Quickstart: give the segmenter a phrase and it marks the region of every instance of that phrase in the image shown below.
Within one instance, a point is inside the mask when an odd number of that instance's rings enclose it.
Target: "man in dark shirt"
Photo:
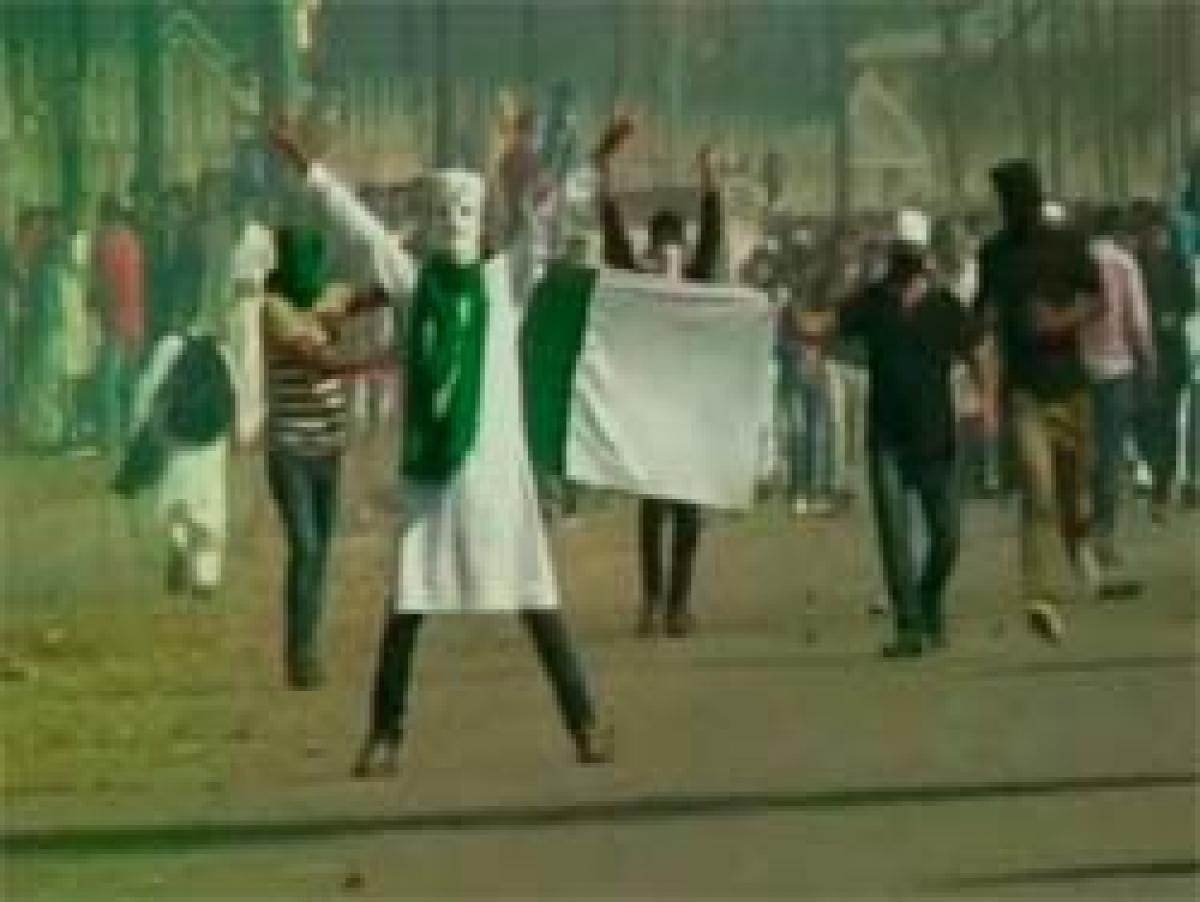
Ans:
[[[844,338],[862,341],[869,375],[868,436],[869,475],[881,555],[895,622],[896,640],[883,649],[887,657],[913,657],[945,643],[943,592],[958,556],[960,510],[955,421],[949,373],[959,358],[971,362],[984,393],[985,423],[993,424],[995,406],[983,354],[983,333],[969,310],[935,282],[927,264],[927,250],[911,236],[901,236],[893,247],[887,274],[833,313],[826,322]],[[928,554],[918,574],[914,565],[909,513],[909,495],[916,495],[928,537]],[[912,225],[915,213],[908,211],[905,216]]]
[[[1100,275],[1083,239],[1066,225],[1048,225],[1042,214],[1042,193],[1037,172],[1027,160],[1003,162],[991,172],[1001,207],[1004,226],[982,247],[980,310],[998,333],[1007,401],[1024,493],[1021,540],[1023,592],[1032,628],[1049,641],[1059,642],[1064,628],[1058,606],[1062,593],[1053,577],[1053,553],[1060,534],[1065,541],[1073,563],[1091,593],[1099,590],[1099,570],[1089,538],[1092,427],[1091,400],[1078,341],[1083,324],[1100,313]]]
[[[721,203],[709,147],[699,154],[702,194],[699,234],[692,260],[684,262],[685,221],[674,210],[661,210],[652,217],[649,225],[650,245],[645,264],[638,263],[617,206],[609,190],[608,165],[619,139],[594,155],[604,193],[601,200],[605,263],[613,268],[655,272],[671,278],[699,281],[714,281],[721,239]],[[639,524],[640,550],[644,594],[638,630],[641,635],[652,635],[663,612],[662,531],[670,521],[674,537],[665,603],[665,631],[672,636],[685,636],[694,626],[689,601],[700,530],[700,510],[696,505],[663,499],[646,498],[641,501]],[[619,124],[613,128],[623,137],[629,126]]]

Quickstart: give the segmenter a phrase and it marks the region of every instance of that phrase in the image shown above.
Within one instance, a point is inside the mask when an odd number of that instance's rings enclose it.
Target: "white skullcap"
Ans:
[[[478,205],[482,203],[485,192],[485,181],[479,173],[470,170],[460,169],[446,169],[435,172],[433,181],[435,194],[438,198],[453,197],[465,197],[473,201]]]
[[[896,239],[906,244],[921,248],[928,248],[930,243],[931,227],[929,217],[923,212],[917,209],[907,208],[898,211],[895,224]]]
[[[1066,223],[1068,219],[1068,214],[1064,205],[1060,202],[1052,200],[1048,200],[1043,203],[1041,208],[1042,216],[1045,222],[1052,225],[1062,225]]]

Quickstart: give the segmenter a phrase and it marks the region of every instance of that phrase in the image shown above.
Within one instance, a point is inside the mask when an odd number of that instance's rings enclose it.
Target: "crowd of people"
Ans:
[[[344,453],[357,432],[389,422],[406,393],[400,470],[406,489],[394,598],[383,631],[368,739],[357,763],[361,774],[395,766],[417,633],[426,614],[449,610],[517,610],[530,633],[582,762],[608,761],[608,739],[562,615],[541,524],[547,498],[568,507],[578,488],[533,474],[521,440],[520,383],[519,318],[504,293],[525,295],[554,264],[633,271],[671,282],[738,282],[762,291],[775,316],[772,415],[762,428],[761,490],[782,489],[797,518],[834,516],[854,499],[862,462],[896,634],[884,654],[915,658],[947,643],[945,591],[958,555],[962,496],[1020,495],[1021,594],[1032,629],[1053,642],[1066,632],[1060,604],[1068,596],[1134,593],[1118,526],[1127,483],[1144,488],[1153,521],[1166,521],[1173,503],[1200,505],[1200,158],[1193,158],[1180,196],[1115,205],[1059,202],[1047,196],[1032,163],[1008,160],[991,171],[1000,213],[932,216],[914,206],[833,220],[767,209],[756,245],[739,261],[724,255],[720,171],[711,150],[700,153],[700,213],[690,254],[687,216],[665,206],[648,219],[641,250],[625,227],[612,168],[632,126],[620,119],[585,158],[558,126],[539,136],[533,117],[522,113],[493,169],[494,205],[475,173],[439,172],[425,186],[344,187],[285,126],[272,139],[299,176],[253,192],[221,173],[169,190],[150,212],[135,213],[118,197],[101,198],[96,214],[40,208],[21,211],[11,242],[0,243],[0,430],[7,453],[99,455],[120,466],[114,488],[127,496],[155,486],[166,534],[168,590],[207,595],[220,585],[227,528],[225,485],[231,451],[264,449],[268,482],[287,542],[285,655],[289,685],[303,690],[323,683],[320,636]],[[690,587],[705,513],[694,499],[649,497],[640,506],[641,635],[687,636],[695,626]],[[534,235],[533,263],[505,250],[522,228]],[[350,362],[340,357],[354,328],[371,350]],[[927,550],[918,554],[909,508],[915,498]],[[669,528],[672,545],[663,568],[663,533]]]

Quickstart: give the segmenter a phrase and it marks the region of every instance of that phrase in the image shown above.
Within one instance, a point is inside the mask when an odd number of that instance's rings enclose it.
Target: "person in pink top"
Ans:
[[[1094,504],[1093,523],[1096,552],[1102,567],[1110,570],[1120,564],[1114,543],[1125,442],[1133,430],[1136,386],[1153,376],[1156,364],[1148,301],[1142,273],[1136,258],[1118,242],[1122,217],[1118,208],[1109,205],[1096,212],[1090,249],[1100,269],[1102,314],[1085,324],[1080,336],[1083,361],[1092,386],[1095,444],[1093,479]]]
[[[126,437],[133,388],[144,344],[146,327],[145,294],[145,271],[141,239],[134,230],[127,213],[113,196],[108,196],[102,201],[100,230],[94,248],[92,302],[100,317],[104,331],[101,370],[103,434],[109,448],[118,448]]]

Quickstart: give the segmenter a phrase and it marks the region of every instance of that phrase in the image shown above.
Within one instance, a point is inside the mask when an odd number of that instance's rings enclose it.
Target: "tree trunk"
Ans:
[[[0,162],[9,175],[10,195],[0,199],[11,204],[17,203],[24,187],[18,183],[23,172],[23,140],[28,118],[26,80],[26,50],[28,46],[24,18],[14,5],[5,5],[0,11],[0,22],[4,30],[6,77],[13,128],[4,157]]]
[[[1108,83],[1106,76],[1108,60],[1106,55],[1101,0],[1087,0],[1087,20],[1092,72],[1089,102],[1093,120],[1097,170],[1097,195],[1110,198],[1113,193],[1113,172],[1111,140],[1111,130],[1108,126],[1110,110],[1106,87]]]
[[[830,97],[833,113],[833,156],[832,160],[833,184],[833,214],[835,221],[842,222],[851,211],[853,202],[850,115],[850,83],[847,53],[847,35],[846,8],[837,0],[826,0],[826,18]]]
[[[539,14],[536,0],[524,0],[521,10],[521,60],[523,80],[528,95],[532,96],[539,79]]]
[[[161,194],[163,182],[164,135],[164,101],[165,73],[163,64],[162,11],[158,0],[140,0],[137,11],[136,30],[136,77],[138,141],[136,173],[136,191],[139,202],[145,210]]]
[[[299,47],[297,41],[296,0],[263,0],[261,15],[260,45],[263,64],[264,112],[270,115],[277,115],[281,112],[297,117],[301,112],[299,108],[302,72]]]
[[[940,79],[940,101],[944,143],[944,154],[946,182],[948,187],[950,208],[956,211],[961,208],[963,197],[963,160],[959,110],[959,94],[958,90],[961,49],[960,11],[953,0],[943,0],[939,8],[942,48]]]
[[[1128,110],[1126,100],[1126,41],[1129,18],[1124,13],[1123,6],[1124,0],[1111,0],[1110,26],[1112,38],[1109,72],[1110,94],[1108,104],[1108,126],[1110,130],[1113,153],[1114,187],[1117,196],[1123,200],[1129,197],[1129,147],[1127,121]]]
[[[1200,151],[1200,127],[1197,110],[1200,105],[1200,84],[1198,80],[1195,54],[1200,52],[1200,13],[1193,0],[1176,0],[1178,26],[1176,30],[1177,50],[1176,54],[1180,102],[1178,108],[1179,157],[1185,163],[1190,155]]]
[[[73,0],[70,4],[61,8],[60,34],[65,52],[60,58],[57,91],[59,115],[61,208],[69,218],[78,214],[83,192],[84,145],[83,94],[88,61],[86,9],[83,0]]]
[[[1012,57],[1018,102],[1018,112],[1024,155],[1036,165],[1039,160],[1038,109],[1035,91],[1035,74],[1032,69],[1032,57],[1030,49],[1030,20],[1033,14],[1021,0],[1012,0],[1011,5],[1013,28],[1013,52]]]
[[[435,165],[440,168],[450,165],[452,161],[455,128],[454,87],[451,80],[450,63],[450,14],[448,0],[434,0],[434,107],[435,129]]]
[[[1050,68],[1047,89],[1048,94],[1047,129],[1049,145],[1049,170],[1050,182],[1053,192],[1059,196],[1068,196],[1069,189],[1066,183],[1066,175],[1064,150],[1066,121],[1065,114],[1067,106],[1064,100],[1067,82],[1065,61],[1066,49],[1062,4],[1052,2],[1048,8],[1049,46],[1049,58]]]

